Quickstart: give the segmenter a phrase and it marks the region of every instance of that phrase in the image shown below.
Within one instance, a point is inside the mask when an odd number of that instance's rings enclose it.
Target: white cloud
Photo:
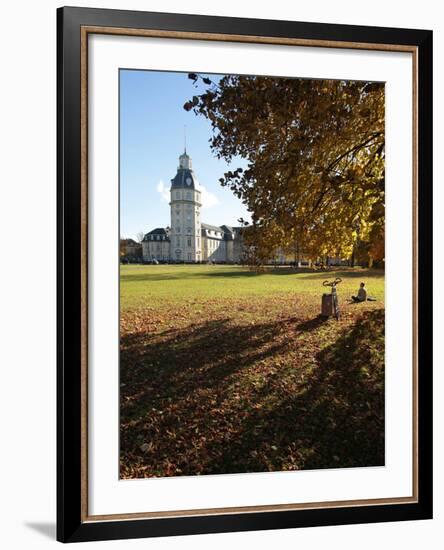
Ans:
[[[217,196],[211,192],[207,190],[205,186],[204,186],[199,183],[197,186],[197,188],[201,193],[202,208],[210,208],[216,205],[220,202]],[[170,190],[161,179],[157,185],[157,192],[161,195],[161,199],[167,202],[171,201],[170,200]]]
[[[157,192],[160,193],[162,200],[164,200],[169,203],[170,198],[170,194],[169,190],[161,179],[157,185]]]
[[[218,204],[219,204],[219,200],[217,196],[211,192],[206,189],[203,185],[199,184],[198,188],[201,192],[202,208],[210,208]]]

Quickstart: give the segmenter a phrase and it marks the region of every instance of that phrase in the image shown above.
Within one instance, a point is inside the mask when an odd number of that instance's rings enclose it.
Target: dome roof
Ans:
[[[177,188],[194,189],[198,189],[198,182],[196,177],[192,170],[182,168],[178,168],[177,174],[171,181],[172,186],[170,187],[173,189]]]
[[[199,185],[196,177],[192,169],[192,164],[191,157],[187,154],[185,149],[184,153],[179,156],[179,164],[176,175],[171,181],[171,189],[181,188],[184,189],[193,189],[198,190]]]

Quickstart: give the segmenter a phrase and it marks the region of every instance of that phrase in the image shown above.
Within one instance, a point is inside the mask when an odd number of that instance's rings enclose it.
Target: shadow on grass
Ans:
[[[217,278],[236,279],[255,278],[267,275],[295,275],[299,279],[318,279],[321,281],[335,277],[364,279],[368,277],[384,278],[384,270],[351,270],[340,271],[332,269],[331,271],[319,271],[307,269],[294,269],[285,267],[277,268],[268,268],[264,271],[251,271],[246,268],[239,268],[235,270],[226,271],[220,268],[221,266],[210,267],[205,271],[199,268],[200,266],[190,266],[190,269],[184,271],[177,267],[177,272],[170,271],[167,273],[162,272],[160,268],[158,272],[121,274],[121,281],[126,283],[137,282],[163,281],[174,280],[207,279]]]
[[[318,328],[327,322],[328,318],[321,315],[318,315],[318,316],[312,319],[303,322],[297,325],[296,329],[303,332],[312,331]]]
[[[256,412],[248,417],[218,460],[214,461],[209,469],[213,472],[228,473],[234,471],[245,472],[262,470],[311,469],[354,467],[383,466],[385,462],[384,417],[384,360],[383,356],[384,324],[383,312],[375,311],[368,314],[334,343],[317,354],[318,366],[296,394],[285,397],[276,406]],[[372,347],[377,340],[382,345],[376,353]]]
[[[226,318],[193,325],[183,329],[173,329],[162,332],[159,337],[152,339],[148,335],[136,333],[121,337],[121,382],[130,384],[133,390],[140,384],[139,405],[146,397],[148,404],[154,399],[170,398],[178,399],[197,391],[217,387],[229,376],[253,364],[283,351],[288,344],[284,341],[278,344],[274,343],[274,339],[285,330],[278,322],[274,322],[241,326],[230,324],[230,319]]]
[[[364,280],[369,277],[376,278],[384,278],[385,274],[385,269],[352,268],[344,270],[336,269],[329,271],[312,270],[303,272],[299,272],[300,276],[300,279],[318,279],[324,280],[331,279],[335,277],[344,278],[352,278]]]
[[[141,332],[125,336],[121,340],[121,473],[123,477],[142,477],[250,472],[341,467],[376,466],[384,465],[384,310],[365,312],[355,324],[340,335],[334,343],[313,355],[309,337],[304,341],[304,335],[313,335],[322,324],[319,318],[296,325],[295,339],[287,338],[287,328],[280,321],[236,327],[227,319],[207,322],[180,330],[168,330],[156,338]],[[297,363],[283,359],[296,345],[302,358]]]
[[[164,273],[161,271],[157,272],[143,273],[121,274],[120,278],[122,282],[131,282],[179,280],[199,279],[224,278],[253,278],[264,274],[241,269],[234,271],[230,271],[218,270],[214,267],[215,271],[210,271],[210,267],[206,272],[196,266],[196,271],[192,272],[192,267],[190,270]]]

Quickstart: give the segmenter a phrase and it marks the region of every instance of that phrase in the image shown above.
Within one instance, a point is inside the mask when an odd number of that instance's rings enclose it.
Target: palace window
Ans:
[[[178,236],[176,239],[176,246],[178,246],[179,248],[180,244],[180,239]]]
[[[180,192],[178,191],[176,191],[176,199],[180,199]]]
[[[186,198],[187,200],[191,200],[191,193],[189,192],[186,193]]]
[[[176,233],[180,233],[181,231],[179,226],[177,227],[176,228]]]
[[[191,238],[188,238],[187,240],[187,244],[190,248],[191,244]]]

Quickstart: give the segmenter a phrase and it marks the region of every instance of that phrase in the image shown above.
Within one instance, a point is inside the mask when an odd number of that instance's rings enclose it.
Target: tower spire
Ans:
[[[186,144],[187,146],[186,139],[186,125],[184,125],[184,152],[186,155]]]

